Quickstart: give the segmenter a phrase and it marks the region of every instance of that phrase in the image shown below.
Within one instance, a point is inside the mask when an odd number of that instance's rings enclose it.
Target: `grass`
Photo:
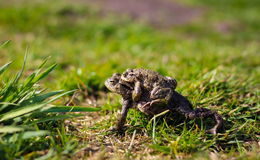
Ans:
[[[63,89],[67,90],[78,89],[76,93],[71,95],[70,103],[76,105],[102,106],[102,111],[97,113],[87,113],[85,117],[57,123],[51,121],[45,124],[43,128],[54,132],[55,136],[35,138],[19,143],[27,147],[26,152],[21,152],[21,147],[15,152],[17,157],[32,158],[44,155],[48,159],[78,157],[82,158],[91,157],[107,157],[117,159],[141,159],[142,155],[149,159],[173,158],[208,159],[218,158],[227,159],[233,157],[240,159],[259,159],[259,83],[260,72],[259,39],[258,33],[260,13],[258,1],[220,1],[216,2],[209,0],[185,0],[186,5],[198,6],[204,8],[206,13],[193,23],[168,29],[157,29],[145,24],[139,24],[129,18],[119,18],[114,15],[103,16],[95,9],[83,3],[72,3],[68,1],[40,1],[30,2],[26,0],[22,2],[0,2],[0,42],[11,41],[0,49],[0,65],[2,66],[12,60],[14,62],[4,76],[9,77],[22,67],[25,49],[29,46],[29,55],[26,75],[30,75],[31,71],[39,66],[40,60],[51,55],[50,62],[58,64],[55,71],[40,83],[45,87],[55,90]],[[215,136],[205,134],[204,130],[206,126],[203,121],[187,121],[176,119],[174,115],[157,117],[154,121],[137,111],[131,110],[127,120],[128,127],[124,136],[112,135],[104,131],[115,123],[120,106],[120,96],[107,92],[104,86],[103,81],[115,72],[121,72],[130,67],[141,67],[153,69],[164,75],[168,75],[176,78],[178,82],[177,91],[186,96],[195,107],[204,107],[216,110],[224,116],[226,132]],[[61,99],[58,103],[66,103]]]
[[[50,125],[55,125],[55,121],[61,121],[56,124],[62,124],[61,120],[76,117],[83,116],[83,114],[70,114],[64,115],[56,113],[83,112],[98,111],[98,108],[94,108],[71,106],[73,107],[65,106],[50,105],[50,103],[55,101],[65,95],[72,93],[73,91],[63,92],[65,91],[56,91],[44,93],[44,89],[41,89],[38,82],[47,76],[56,66],[56,63],[44,70],[43,69],[48,59],[44,60],[43,63],[22,82],[20,80],[25,69],[26,55],[25,56],[24,62],[21,70],[12,78],[8,78],[8,82],[2,75],[8,68],[12,62],[10,62],[0,67],[0,75],[3,81],[1,84],[0,93],[0,124],[1,122],[0,131],[0,154],[2,159],[11,159],[18,158],[28,153],[33,153],[32,151],[39,149],[43,149],[50,145],[61,146],[70,145],[70,150],[76,146],[71,146],[71,142],[72,136],[67,138],[64,127],[56,130],[58,131],[52,133],[47,130],[54,130],[46,126],[49,122],[54,123]],[[48,134],[50,141],[45,142],[45,145],[41,144]],[[60,136],[61,143],[55,142],[55,137],[56,135]]]

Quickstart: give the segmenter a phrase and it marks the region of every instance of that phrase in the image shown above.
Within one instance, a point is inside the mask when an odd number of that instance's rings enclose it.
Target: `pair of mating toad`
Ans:
[[[123,103],[121,115],[114,129],[120,131],[122,130],[126,120],[127,114],[129,108],[138,108],[142,112],[149,115],[155,115],[167,110],[169,110],[172,112],[177,112],[183,115],[187,118],[191,119],[200,118],[205,118],[209,117],[213,118],[216,124],[212,129],[208,130],[209,133],[216,134],[222,128],[223,124],[223,120],[221,116],[214,111],[204,108],[196,108],[194,111],[190,102],[182,95],[175,91],[177,84],[176,80],[170,77],[166,77],[161,75],[157,72],[146,69],[128,69],[122,74],[116,73],[111,77],[105,81],[105,85],[109,90],[118,94],[123,97]]]

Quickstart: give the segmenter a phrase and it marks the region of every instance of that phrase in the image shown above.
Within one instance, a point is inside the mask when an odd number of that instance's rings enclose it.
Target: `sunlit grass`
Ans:
[[[56,64],[51,65],[45,69],[44,69],[48,59],[44,60],[42,64],[27,77],[23,80],[21,80],[24,72],[25,72],[26,54],[22,68],[19,72],[12,77],[5,77],[4,72],[8,72],[9,66],[13,63],[10,62],[0,67],[0,76],[1,80],[0,85],[0,154],[2,159],[9,159],[18,158],[22,155],[24,155],[33,151],[37,151],[37,149],[43,149],[47,147],[54,148],[50,146],[64,146],[71,145],[71,141],[74,136],[66,136],[64,127],[56,130],[56,134],[61,138],[61,143],[54,142],[55,136],[55,131],[53,128],[46,127],[47,123],[54,123],[61,120],[76,117],[83,116],[83,114],[69,114],[65,115],[56,113],[83,112],[98,111],[98,108],[92,108],[72,106],[73,107],[65,106],[51,105],[51,103],[65,95],[72,93],[73,91],[63,92],[65,91],[55,91],[44,93],[45,90],[39,86],[38,82],[47,76],[56,66]],[[48,134],[50,140],[43,144],[38,143],[45,139]],[[63,148],[62,151],[56,152],[56,154],[66,151]],[[76,146],[70,146],[71,151]],[[34,145],[38,145],[35,150]],[[52,134],[51,130],[54,131]]]
[[[90,99],[98,100],[96,105],[102,105],[103,110],[97,115],[93,115],[93,124],[86,126],[84,119],[77,123],[83,126],[76,132],[65,132],[66,125],[62,123],[49,123],[44,128],[55,131],[60,139],[48,138],[47,142],[40,138],[34,145],[28,145],[28,150],[35,146],[37,150],[25,154],[19,150],[13,151],[31,158],[38,155],[37,151],[41,151],[40,155],[45,155],[50,157],[64,155],[68,156],[77,155],[81,150],[86,158],[91,155],[89,151],[81,148],[93,148],[98,147],[101,151],[103,145],[113,144],[115,154],[129,158],[136,158],[140,155],[150,155],[191,158],[204,157],[209,159],[215,156],[225,159],[232,157],[248,158],[257,159],[259,136],[259,115],[259,81],[260,74],[259,37],[257,33],[259,29],[259,8],[258,1],[251,1],[241,0],[237,1],[185,0],[187,4],[206,8],[205,14],[193,23],[166,29],[157,29],[144,24],[139,24],[127,18],[119,18],[115,15],[107,16],[100,15],[97,10],[90,7],[85,4],[60,1],[55,2],[43,1],[20,3],[14,3],[0,2],[0,41],[12,40],[0,50],[0,62],[1,66],[10,61],[15,61],[4,74],[9,77],[21,69],[24,57],[24,52],[29,45],[29,54],[26,75],[30,75],[39,65],[44,58],[51,55],[50,62],[58,64],[54,73],[47,78],[42,80],[41,84],[53,90],[63,89],[67,90],[80,89],[74,100],[79,104],[83,104]],[[120,103],[120,96],[108,93],[103,84],[104,80],[116,72],[121,72],[128,68],[135,68],[142,67],[155,70],[164,75],[171,76],[177,79],[178,85],[176,90],[188,98],[195,107],[204,107],[216,110],[224,116],[226,132],[215,137],[205,134],[204,130],[208,122],[179,120],[172,116],[172,118],[158,117],[155,122],[149,123],[151,118],[133,110],[129,114],[127,121],[128,125],[125,136],[110,136],[104,131],[115,124]],[[127,149],[136,130],[134,145],[131,150]],[[50,149],[45,143],[56,146]],[[27,145],[23,140],[21,144]],[[6,82],[11,79],[7,77]],[[57,130],[52,127],[56,125]],[[36,138],[29,142],[36,141]]]

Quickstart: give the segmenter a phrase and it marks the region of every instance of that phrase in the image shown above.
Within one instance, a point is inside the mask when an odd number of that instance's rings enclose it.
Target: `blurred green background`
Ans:
[[[20,1],[10,0],[12,1],[1,1],[0,8],[0,41],[11,40],[10,46],[1,51],[1,65],[9,60],[15,60],[17,65],[21,65],[25,50],[28,46],[30,54],[30,64],[28,67],[34,67],[41,58],[48,56],[52,56],[52,60],[59,64],[60,70],[56,71],[53,82],[49,85],[62,88],[69,87],[78,83],[75,77],[80,77],[84,82],[94,76],[98,77],[95,83],[102,83],[106,77],[117,71],[122,71],[127,68],[134,67],[141,67],[150,68],[175,77],[178,81],[182,82],[188,79],[195,79],[209,71],[218,67],[222,67],[225,72],[235,73],[239,72],[238,76],[243,76],[243,73],[258,76],[259,72],[259,37],[258,32],[260,27],[259,20],[259,1],[255,0],[249,2],[245,0],[216,1],[206,0],[185,0],[186,5],[194,7],[203,12],[194,19],[185,24],[181,24],[165,28],[159,27],[155,28],[150,24],[139,23],[119,13],[107,12],[101,14],[97,4],[92,8],[94,2],[86,1],[43,1],[39,0],[33,1],[28,1],[24,0]],[[167,19],[162,22],[167,23]]]

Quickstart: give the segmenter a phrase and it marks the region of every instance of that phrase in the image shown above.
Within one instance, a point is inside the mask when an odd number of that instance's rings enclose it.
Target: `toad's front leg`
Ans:
[[[132,93],[132,97],[133,101],[137,102],[138,101],[140,100],[142,93],[141,83],[142,82],[138,81],[136,83],[135,81],[134,88],[134,89]]]
[[[122,110],[120,116],[114,129],[118,131],[122,131],[125,123],[126,121],[127,115],[129,108],[131,108],[133,104],[132,100],[129,100],[123,99]]]

